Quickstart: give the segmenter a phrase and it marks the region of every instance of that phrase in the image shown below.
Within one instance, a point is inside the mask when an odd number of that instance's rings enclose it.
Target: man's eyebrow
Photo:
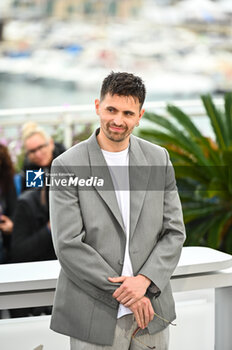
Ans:
[[[117,110],[118,109],[113,106],[109,105],[105,107],[107,108],[105,109],[109,109],[109,108]]]
[[[113,106],[108,105],[110,106],[106,106],[107,111],[108,109],[112,109],[116,111],[117,111],[119,110],[115,107]],[[131,110],[124,110],[123,113],[129,113],[133,115],[135,114],[135,112]]]
[[[126,113],[135,114],[135,112],[130,110],[126,110],[122,112]]]

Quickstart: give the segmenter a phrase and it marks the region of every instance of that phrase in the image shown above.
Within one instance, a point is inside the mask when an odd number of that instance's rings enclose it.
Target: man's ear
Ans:
[[[95,99],[95,110],[97,115],[99,115],[100,101],[99,99]]]
[[[145,109],[141,109],[139,117],[139,122],[145,112]]]

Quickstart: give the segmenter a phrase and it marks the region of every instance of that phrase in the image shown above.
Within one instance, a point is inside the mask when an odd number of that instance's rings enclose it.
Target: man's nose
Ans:
[[[119,126],[123,124],[123,114],[121,113],[116,113],[118,114],[114,116],[114,121],[115,125]]]

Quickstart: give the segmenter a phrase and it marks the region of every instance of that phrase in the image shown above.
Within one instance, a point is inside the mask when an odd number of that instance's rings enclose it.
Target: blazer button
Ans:
[[[118,264],[121,266],[123,266],[123,261],[122,260],[118,260]]]

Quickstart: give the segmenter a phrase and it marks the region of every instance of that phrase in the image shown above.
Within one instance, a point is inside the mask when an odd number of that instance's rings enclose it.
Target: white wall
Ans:
[[[14,319],[10,319],[0,320],[0,350],[33,350],[40,345],[43,345],[43,350],[69,350],[69,338],[54,332],[49,329],[50,316],[41,316],[37,317],[31,317]]]
[[[180,293],[174,293],[174,298],[176,302],[176,307],[177,317],[176,321],[177,325],[176,327],[170,326],[170,350],[214,350],[214,332],[215,334],[214,325],[215,318],[214,289],[202,290]]]

